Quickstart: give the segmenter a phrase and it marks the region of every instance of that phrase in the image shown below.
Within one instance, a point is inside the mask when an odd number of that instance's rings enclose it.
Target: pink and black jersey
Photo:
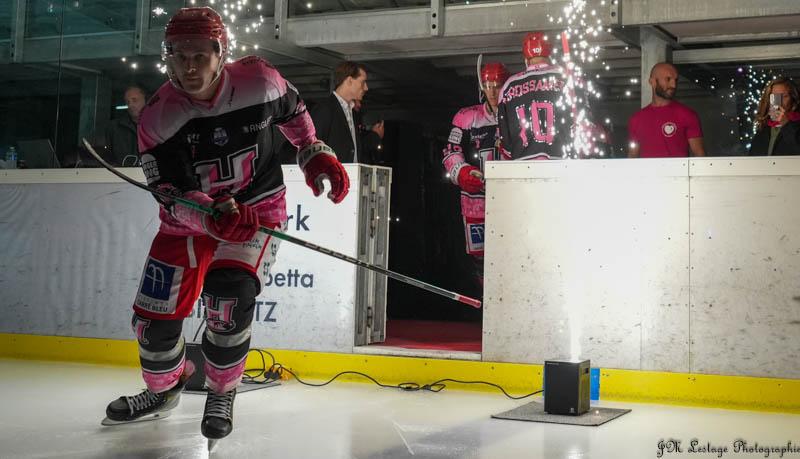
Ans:
[[[497,146],[498,133],[496,116],[487,110],[488,104],[481,104],[463,108],[454,116],[447,144],[443,151],[443,165],[453,183],[458,185],[458,175],[461,168],[468,164],[477,167],[483,172],[485,168],[486,161],[498,160]],[[466,248],[468,253],[477,256],[483,256],[484,239],[485,192],[469,193],[462,190],[460,199],[465,228]]]
[[[191,98],[168,82],[161,86],[142,112],[138,129],[139,150],[147,183],[208,206],[216,196],[231,195],[238,202],[255,206],[264,221],[278,222],[285,218],[284,185],[279,156],[274,153],[270,125],[275,124],[296,148],[303,148],[316,140],[313,124],[297,91],[274,67],[259,57],[249,56],[225,65],[217,92],[210,101],[199,101]],[[162,229],[173,234],[204,234],[197,212],[159,200],[163,206],[161,211]]]
[[[515,74],[507,80],[501,92],[498,110],[498,122],[504,150],[504,159],[522,160],[560,158],[569,154],[570,131],[572,123],[572,115],[570,106],[563,103],[559,104],[566,82],[560,67],[544,64],[529,66],[525,71]]]
[[[496,157],[497,123],[496,115],[488,112],[485,104],[481,104],[463,108],[454,116],[447,144],[443,152],[443,165],[455,184],[461,164],[469,164],[479,168],[483,173],[486,161],[500,159]]]

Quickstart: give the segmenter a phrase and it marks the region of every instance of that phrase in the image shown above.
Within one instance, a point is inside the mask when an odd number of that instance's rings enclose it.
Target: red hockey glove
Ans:
[[[457,180],[458,184],[462,190],[468,193],[480,193],[484,188],[483,176],[478,168],[470,165],[465,165],[459,170]]]
[[[349,178],[346,171],[331,148],[322,142],[316,142],[302,149],[298,154],[298,163],[305,176],[307,185],[311,188],[315,196],[321,195],[324,190],[324,178],[329,180],[331,188],[327,196],[335,203],[341,202],[347,194],[349,189]]]
[[[232,197],[226,196],[215,199],[213,207],[221,213],[216,219],[212,216],[206,216],[204,220],[204,225],[208,234],[219,240],[232,243],[241,243],[246,242],[252,239],[258,230],[259,226],[259,222],[257,212],[251,207],[234,201]]]

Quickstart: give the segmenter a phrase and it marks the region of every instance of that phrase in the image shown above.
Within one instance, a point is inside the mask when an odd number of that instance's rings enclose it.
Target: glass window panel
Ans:
[[[415,0],[289,0],[289,16],[301,16],[315,14],[320,14],[342,12],[387,9],[408,8],[424,6],[429,6],[431,1]]]
[[[63,19],[63,33],[67,35],[121,31],[130,31],[135,29],[136,11],[136,2],[129,0],[28,0],[26,12],[26,37],[56,36],[62,32],[60,25]]]
[[[11,29],[11,18],[12,4],[11,0],[0,0],[0,44],[10,39]]]
[[[62,1],[54,0],[29,0],[26,9],[26,24],[25,37],[58,36],[61,32]]]
[[[130,31],[135,29],[136,8],[136,2],[129,0],[67,0],[63,3],[65,7],[64,16],[64,34],[68,35],[89,33],[123,31]]]
[[[53,153],[58,147],[56,133],[57,122],[63,126],[62,130],[69,130],[75,121],[71,113],[75,113],[74,104],[79,80],[62,74],[59,82],[59,68],[50,64],[7,64],[0,66],[0,117],[3,121],[0,125],[0,159],[4,159],[9,149],[13,147],[16,151],[20,165],[27,161],[35,166],[48,167],[53,165]],[[60,94],[70,94],[74,97],[61,97]],[[57,113],[62,113],[61,120],[57,121]]]

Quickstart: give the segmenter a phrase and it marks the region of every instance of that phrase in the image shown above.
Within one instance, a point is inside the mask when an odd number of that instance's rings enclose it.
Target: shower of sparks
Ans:
[[[751,66],[747,66],[745,81],[746,86],[742,90],[742,96],[744,99],[744,113],[739,117],[740,125],[740,140],[746,142],[746,147],[749,151],[752,139],[756,132],[756,120],[758,108],[762,93],[766,85],[776,77],[771,71],[759,70],[755,69]],[[738,72],[740,74],[745,72]]]
[[[597,144],[605,139],[602,129],[590,122],[590,101],[602,98],[595,82],[596,75],[589,75],[584,70],[584,66],[598,61],[600,47],[591,43],[605,29],[595,9],[587,9],[587,0],[571,0],[570,4],[564,7],[559,17],[548,16],[549,22],[565,27],[562,34],[551,38],[552,44],[552,60],[563,68],[566,81],[563,92],[556,105],[563,110],[569,110],[572,115],[570,120],[561,120],[562,124],[570,123],[572,142],[566,143],[561,154],[565,158],[578,158],[582,156],[603,156],[603,151]],[[562,39],[568,43],[568,51],[562,45]],[[603,67],[607,72],[611,67],[602,62]]]

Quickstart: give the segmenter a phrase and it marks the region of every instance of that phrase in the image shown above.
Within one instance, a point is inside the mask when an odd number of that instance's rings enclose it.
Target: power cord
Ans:
[[[406,382],[395,385],[383,384],[365,373],[354,371],[342,371],[324,383],[310,383],[303,380],[295,373],[278,362],[270,352],[260,349],[250,349],[249,352],[257,352],[261,359],[263,365],[259,368],[245,369],[242,380],[244,384],[268,384],[283,379],[289,379],[289,374],[301,384],[312,387],[322,387],[328,385],[341,376],[346,375],[356,375],[361,376],[384,388],[392,388],[410,392],[421,391],[440,392],[446,388],[445,382],[451,382],[461,384],[483,384],[499,389],[505,396],[513,400],[524,399],[543,392],[543,390],[539,390],[520,396],[512,396],[500,385],[484,381],[466,381],[447,378],[441,379],[432,383],[421,385],[415,382]],[[271,359],[272,364],[267,368],[265,354]]]

